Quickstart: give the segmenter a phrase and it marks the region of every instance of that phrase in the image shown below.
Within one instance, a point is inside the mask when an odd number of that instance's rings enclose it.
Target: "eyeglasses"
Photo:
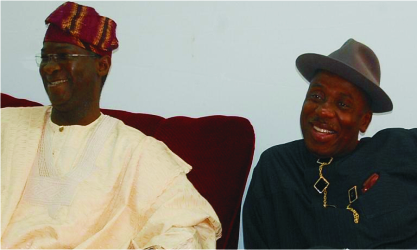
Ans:
[[[37,54],[35,57],[38,67],[49,62],[49,61],[53,60],[57,63],[66,63],[70,61],[75,58],[84,57],[95,57],[99,58],[101,56],[97,55],[77,54],[47,54],[45,55]]]

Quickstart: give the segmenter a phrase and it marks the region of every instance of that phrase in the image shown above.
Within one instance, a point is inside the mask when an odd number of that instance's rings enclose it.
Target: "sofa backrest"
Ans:
[[[202,195],[207,199],[214,208],[222,224],[222,238],[217,241],[217,249],[236,249],[238,244],[241,204],[242,198],[253,157],[255,145],[255,136],[253,128],[249,121],[243,117],[217,115],[198,118],[182,117],[181,116],[168,118],[148,114],[134,113],[119,110],[101,109],[102,113],[112,116],[121,120],[127,125],[134,127],[146,134],[164,142],[171,150],[182,158],[194,168],[188,175],[188,178]],[[1,93],[1,107],[13,107],[42,106],[39,103],[23,99],[16,98],[6,94]]]

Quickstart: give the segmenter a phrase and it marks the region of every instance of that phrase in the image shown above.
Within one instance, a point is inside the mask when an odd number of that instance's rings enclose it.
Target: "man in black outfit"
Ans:
[[[350,38],[342,47],[327,56],[315,54],[304,54],[298,57],[296,63],[298,70],[310,83],[302,108],[300,121],[303,139],[272,147],[263,153],[254,171],[243,209],[243,223],[245,248],[374,248],[416,248],[416,194],[417,130],[396,128],[382,130],[371,138],[358,139],[359,132],[365,132],[372,118],[372,113],[390,112],[393,108],[392,101],[380,87],[380,68],[378,60],[372,49]]]

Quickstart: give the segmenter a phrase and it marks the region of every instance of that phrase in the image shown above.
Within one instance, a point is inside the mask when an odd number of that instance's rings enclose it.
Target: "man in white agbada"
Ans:
[[[100,94],[111,64],[111,51],[119,46],[115,35],[116,23],[110,19],[99,15],[93,8],[68,2],[58,7],[46,20],[48,27],[39,59],[41,76],[52,106],[24,108],[6,108],[1,110],[1,220],[1,248],[215,248],[217,239],[221,237],[221,224],[211,205],[200,195],[185,176],[192,168],[167,148],[163,143],[152,138],[114,118],[101,114],[99,107]]]

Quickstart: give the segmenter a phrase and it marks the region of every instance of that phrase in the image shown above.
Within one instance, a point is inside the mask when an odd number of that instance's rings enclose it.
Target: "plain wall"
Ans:
[[[247,117],[255,127],[256,145],[253,168],[264,150],[272,146],[301,138],[299,122],[300,111],[308,84],[300,75],[295,66],[295,59],[301,54],[310,52],[326,55],[339,48],[348,38],[352,38],[371,47],[380,60],[382,73],[381,85],[394,102],[394,111],[374,117],[368,130],[363,136],[371,136],[381,129],[389,127],[417,128],[416,41],[416,2],[202,2],[78,2],[93,7],[101,14],[113,18],[118,25],[117,32],[121,47],[114,52],[111,72],[106,82],[101,101],[101,107],[160,115],[164,117],[179,116],[199,117],[218,114]],[[49,105],[33,56],[40,51],[46,28],[43,20],[63,2],[7,2],[1,1],[1,92]],[[238,247],[243,248],[242,237]]]

